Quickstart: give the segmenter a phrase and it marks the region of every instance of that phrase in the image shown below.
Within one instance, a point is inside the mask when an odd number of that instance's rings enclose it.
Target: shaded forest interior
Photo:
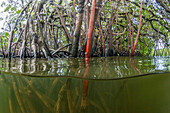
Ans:
[[[93,0],[42,0],[41,1],[33,0],[32,1],[20,0],[22,1],[15,4],[15,1],[11,1],[11,3],[4,3],[0,5],[6,7],[4,11],[9,13],[4,24],[3,32],[0,33],[0,52],[2,57],[8,58],[15,57],[26,58],[71,57],[84,57],[85,55],[86,45],[88,37],[89,27],[93,26],[92,32],[91,51],[90,57],[117,56],[129,56],[134,49],[136,56],[150,56],[152,52],[152,56],[158,55],[162,55],[166,56],[170,55],[169,49],[170,39],[170,22],[169,17],[170,11],[169,7],[170,1],[166,0],[162,1],[158,0],[154,3],[148,0],[139,2],[139,0],[134,1],[132,0],[94,0],[96,2],[95,6],[94,23],[93,25],[89,24],[92,5]],[[162,51],[157,51],[161,47]],[[164,46],[160,46],[161,42]]]

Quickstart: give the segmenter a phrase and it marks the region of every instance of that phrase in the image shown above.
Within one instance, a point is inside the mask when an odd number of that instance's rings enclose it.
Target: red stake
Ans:
[[[92,36],[94,24],[95,10],[96,0],[93,0],[92,5],[90,17],[89,27],[87,40],[86,49],[85,57],[85,61],[88,61],[90,57],[91,46]]]
[[[142,7],[143,1],[141,1],[140,14],[140,21],[138,30],[137,35],[135,41],[135,43],[132,50],[131,55],[132,57],[134,54],[135,48],[137,44],[138,39],[140,32],[142,19]]]
[[[92,36],[94,24],[95,10],[96,0],[93,0],[92,5],[90,17],[89,27],[87,40],[86,49],[85,58],[85,62],[87,66],[84,73],[83,77],[84,79],[87,75],[89,70],[89,64],[90,54],[91,48]],[[81,107],[84,109],[86,109],[87,101],[88,84],[88,80],[84,80],[83,83],[83,89],[82,96]]]
[[[82,97],[81,105],[82,109],[86,109],[87,104],[87,100],[88,86],[88,80],[83,80],[83,84]],[[85,61],[86,67],[85,72],[84,70],[83,78],[85,78],[89,72],[89,65],[90,67],[89,61]]]

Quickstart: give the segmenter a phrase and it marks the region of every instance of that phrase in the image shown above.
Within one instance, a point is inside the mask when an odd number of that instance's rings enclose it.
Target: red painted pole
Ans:
[[[81,105],[82,109],[86,109],[87,104],[87,100],[88,86],[88,80],[83,80],[83,85],[82,96]],[[83,75],[83,78],[85,78],[89,72],[89,64],[90,66],[89,61],[85,61],[86,65],[86,68]]]
[[[137,34],[135,41],[135,43],[132,50],[131,55],[132,57],[134,54],[135,48],[137,44],[138,39],[140,32],[141,27],[142,15],[142,7],[143,1],[141,1],[140,14],[140,21]]]
[[[93,0],[92,5],[90,17],[89,27],[87,41],[86,47],[85,58],[86,67],[83,77],[84,79],[87,75],[89,70],[89,64],[90,54],[91,48],[92,36],[94,24],[95,10],[96,0]],[[88,85],[88,80],[84,80],[83,83],[83,89],[82,96],[81,107],[84,109],[86,109],[87,101]]]
[[[85,57],[85,61],[88,61],[90,57],[91,45],[92,40],[92,36],[94,24],[95,10],[96,0],[93,0],[92,5],[90,17],[89,27],[87,41],[86,48]]]

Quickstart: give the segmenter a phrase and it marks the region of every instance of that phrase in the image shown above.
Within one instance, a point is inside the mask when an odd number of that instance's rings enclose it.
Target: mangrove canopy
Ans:
[[[88,53],[84,52],[88,49],[92,52],[87,56],[92,57],[121,56],[137,55],[138,56],[153,56],[158,55],[165,56],[170,55],[169,49],[170,41],[170,1],[168,0],[104,0],[9,0],[2,2],[1,7],[2,10],[0,18],[1,22],[4,22],[0,34],[0,56],[6,58],[16,57],[25,58],[45,58],[52,57],[50,58],[59,57],[83,57]]]

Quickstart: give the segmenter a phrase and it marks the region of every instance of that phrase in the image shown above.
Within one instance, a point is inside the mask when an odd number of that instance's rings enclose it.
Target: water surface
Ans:
[[[73,58],[63,59],[26,59],[22,60],[18,59],[13,59],[9,61],[8,59],[0,59],[0,63],[1,73],[18,75],[22,75],[38,77],[71,77],[87,79],[117,79],[130,77],[143,75],[144,74],[162,72],[169,72],[170,68],[170,58],[168,57],[110,57],[106,58],[105,57],[101,58],[91,58],[89,62],[85,62],[83,58],[76,58],[78,59]]]
[[[170,71],[170,61],[168,57],[148,58],[150,57],[133,57],[135,58],[127,57],[112,57],[108,58],[93,58],[88,62],[84,62],[84,59],[45,59],[41,60],[29,59],[21,60],[17,59],[13,59],[10,61],[7,59],[0,59],[0,67],[1,71],[0,78],[0,113],[168,113],[170,110]]]

